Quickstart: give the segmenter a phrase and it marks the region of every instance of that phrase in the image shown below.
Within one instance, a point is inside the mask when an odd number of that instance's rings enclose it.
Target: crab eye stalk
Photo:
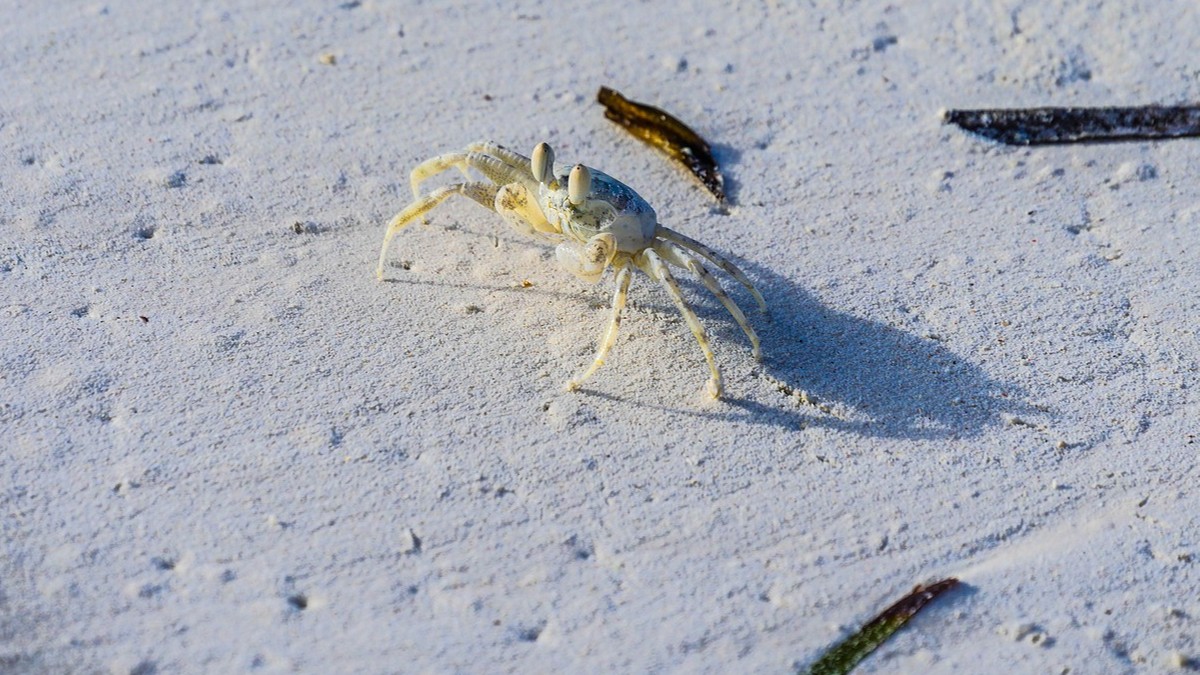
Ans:
[[[554,153],[550,146],[545,142],[541,142],[533,149],[531,160],[531,172],[535,180],[542,184],[546,183],[550,180],[554,162]]]
[[[583,165],[578,164],[574,166],[569,175],[568,182],[568,198],[571,204],[577,206],[581,205],[586,199],[591,189],[591,184],[592,178],[589,169]]]

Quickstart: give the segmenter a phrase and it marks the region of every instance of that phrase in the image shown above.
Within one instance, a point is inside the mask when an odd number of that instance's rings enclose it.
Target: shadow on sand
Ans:
[[[761,266],[741,261],[737,262],[763,292],[771,311],[768,317],[754,311],[747,312],[762,341],[763,361],[752,374],[779,396],[772,402],[736,397],[740,392],[726,390],[725,405],[710,411],[661,406],[676,413],[775,426],[791,430],[820,426],[871,437],[915,440],[974,437],[990,425],[1001,423],[1003,414],[1031,414],[1023,392],[1015,386],[991,379],[984,371],[932,338],[919,336],[886,324],[843,313],[822,304],[800,285]],[[697,284],[687,284],[705,323],[712,333],[744,345],[745,340],[724,310]],[[744,308],[754,307],[747,294],[726,284]],[[621,399],[590,390],[589,394],[616,401]]]

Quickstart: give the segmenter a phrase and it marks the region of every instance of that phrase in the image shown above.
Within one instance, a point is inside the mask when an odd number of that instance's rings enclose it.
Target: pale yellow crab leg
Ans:
[[[588,369],[578,377],[568,381],[566,388],[570,391],[575,390],[599,368],[604,364],[608,354],[615,343],[626,300],[631,278],[631,268],[626,262],[621,262],[615,281],[615,291],[613,297],[609,324],[598,348],[594,361]]]
[[[376,271],[378,280],[383,280],[385,262],[390,243],[397,233],[417,218],[428,212],[454,194],[460,194],[470,198],[490,209],[494,209],[494,203],[499,186],[482,182],[472,182],[468,183],[457,183],[441,187],[415,201],[391,219],[386,230]]]
[[[530,158],[509,149],[497,143],[490,141],[478,141],[467,146],[467,151],[490,155],[501,160],[512,168],[520,170],[526,179],[532,179]]]
[[[457,168],[467,180],[471,179],[465,153],[448,153],[425,160],[414,168],[410,173],[410,184],[414,201],[421,198],[419,187],[422,182],[450,168]]]
[[[725,307],[741,328],[752,345],[752,354],[755,359],[761,361],[761,352],[759,338],[743,312],[724,290],[719,281],[698,261],[693,257],[677,250],[671,245],[658,244],[654,248],[665,260],[679,267],[688,269],[699,278],[702,283],[721,303]]]
[[[758,303],[760,311],[767,312],[767,307],[763,297],[739,268],[726,258],[699,242],[660,224],[658,230],[658,235],[664,239],[700,255],[713,263],[732,276],[748,290]]]
[[[705,331],[697,316],[685,300],[678,285],[666,264],[653,249],[647,248],[636,258],[638,266],[650,276],[660,281],[671,297],[697,341],[707,361],[711,376],[707,384],[707,391],[712,398],[719,399],[723,392],[722,379]]]
[[[524,184],[531,182],[527,161],[524,170],[512,166],[496,157],[476,152],[460,152],[440,155],[425,161],[413,169],[410,175],[410,181],[414,200],[420,199],[420,183],[442,172],[452,168],[458,168],[466,177],[471,178],[467,168],[474,168],[497,185],[518,182]]]

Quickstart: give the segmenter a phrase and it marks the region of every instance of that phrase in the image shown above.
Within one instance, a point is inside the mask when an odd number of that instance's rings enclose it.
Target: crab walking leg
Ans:
[[[638,257],[638,265],[652,277],[660,281],[671,297],[697,341],[707,360],[711,376],[707,384],[707,391],[712,398],[719,399],[723,391],[721,375],[715,361],[715,357],[711,348],[705,331],[698,318],[684,298],[678,285],[666,264],[653,249],[647,248]]]
[[[530,158],[509,149],[492,141],[477,141],[467,146],[467,151],[489,155],[501,160],[506,164],[521,171],[525,179],[532,179]]]
[[[385,261],[390,243],[397,233],[417,218],[428,212],[454,194],[460,194],[468,197],[490,209],[494,209],[494,202],[499,186],[481,182],[472,182],[468,183],[456,183],[442,187],[415,201],[391,219],[386,230],[376,271],[378,280],[383,279]]]
[[[739,268],[726,258],[699,242],[659,224],[659,235],[663,238],[704,257],[731,275],[749,291],[758,303],[760,311],[766,312],[767,310],[764,298]]]
[[[506,163],[499,158],[476,152],[460,152],[440,155],[425,161],[413,169],[410,175],[410,181],[414,200],[420,199],[419,185],[426,180],[442,172],[452,168],[457,168],[469,179],[468,167],[476,169],[494,183],[501,184],[516,182],[527,183],[532,181],[527,168],[523,171]]]
[[[414,201],[421,198],[419,187],[422,182],[438,174],[451,168],[457,168],[468,181],[471,179],[465,153],[448,153],[428,159],[416,166],[410,173],[410,184]]]
[[[627,264],[623,264],[617,274],[609,324],[598,348],[594,361],[588,369],[578,377],[567,382],[567,389],[571,391],[575,390],[599,368],[603,365],[608,354],[615,343],[631,278],[631,267]]]
[[[755,360],[761,361],[761,352],[759,338],[743,312],[725,291],[718,280],[698,261],[693,257],[683,253],[668,245],[658,244],[654,248],[665,260],[679,267],[688,269],[699,278],[702,283],[721,303],[725,307],[741,328],[752,345],[752,354]]]

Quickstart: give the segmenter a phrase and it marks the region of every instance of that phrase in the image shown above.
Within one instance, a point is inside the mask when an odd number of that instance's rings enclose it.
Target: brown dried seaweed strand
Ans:
[[[607,87],[600,87],[597,97],[598,102],[605,107],[605,117],[625,128],[630,134],[685,165],[722,204],[726,201],[722,174],[707,142],[689,127],[673,116],[658,108],[629,100],[616,91]]]
[[[958,585],[958,579],[948,578],[924,587],[919,585],[909,594],[882,612],[852,635],[828,650],[805,672],[809,675],[843,675],[850,672],[867,656],[876,649],[933,599]]]
[[[1151,105],[1138,107],[1050,107],[1019,109],[948,110],[943,114],[945,122],[992,140],[1011,145],[1029,145],[1150,140],[1200,136],[1200,106],[1176,106],[1172,107]]]

